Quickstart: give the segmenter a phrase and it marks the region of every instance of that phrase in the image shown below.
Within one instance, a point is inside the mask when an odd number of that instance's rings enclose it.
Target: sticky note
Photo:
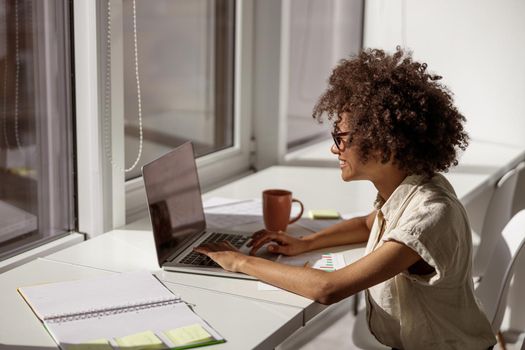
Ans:
[[[151,331],[146,331],[138,333],[119,338],[114,339],[121,348],[126,348],[126,350],[151,349],[165,349],[167,348],[161,340]]]
[[[182,346],[203,343],[210,341],[214,339],[200,324],[194,324],[188,326],[166,331],[164,332],[169,339],[173,342],[175,346]]]
[[[113,350],[112,346],[110,345],[108,340],[104,339],[97,339],[78,344],[68,344],[65,346],[67,350]]]
[[[340,219],[340,215],[337,211],[333,210],[325,209],[323,210],[310,210],[309,212],[309,216],[310,218],[315,220],[324,219]]]

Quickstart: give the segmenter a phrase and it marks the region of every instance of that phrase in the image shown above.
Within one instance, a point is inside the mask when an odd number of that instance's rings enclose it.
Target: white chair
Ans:
[[[520,260],[516,262],[518,264],[512,281],[507,303],[507,312],[503,322],[506,330],[510,331],[525,332],[525,305],[523,302],[523,295],[525,295],[525,257],[521,256]],[[512,210],[513,214],[525,208],[525,162],[523,162],[517,166],[518,175]],[[523,337],[525,338],[525,333],[522,333]]]
[[[515,268],[515,261],[523,250],[525,243],[525,209],[515,214],[514,216],[505,227],[495,244],[495,246],[486,271],[475,292],[481,303],[495,333],[499,335],[499,339],[503,346],[505,346],[499,330],[504,316],[510,284]]]
[[[525,161],[519,164],[516,168],[518,173],[517,177],[517,181],[513,201],[512,211],[512,215],[525,208]]]
[[[517,178],[518,173],[516,169],[512,169],[500,178],[496,185],[488,206],[481,230],[478,245],[474,247],[472,272],[473,276],[481,279],[487,267],[495,243],[501,233],[503,228],[507,223],[511,217],[514,192],[516,188]]]
[[[510,282],[513,276],[515,268],[515,262],[519,255],[524,251],[525,239],[525,209],[515,215],[502,230],[502,233],[497,235],[494,244],[494,248],[485,272],[482,279],[476,288],[475,293],[481,303],[494,331],[503,347],[506,345],[499,331],[505,311]],[[361,349],[379,350],[388,348],[378,342],[373,336],[368,329],[364,309],[358,315],[355,322],[352,336],[354,345]]]

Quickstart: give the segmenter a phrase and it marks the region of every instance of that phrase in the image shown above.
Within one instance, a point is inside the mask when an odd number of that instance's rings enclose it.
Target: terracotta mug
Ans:
[[[302,216],[304,209],[302,202],[292,197],[292,193],[290,191],[279,189],[269,189],[262,192],[263,212],[263,217],[266,230],[275,232],[280,231],[286,231],[287,225],[296,222]],[[295,217],[290,219],[291,210],[293,202],[298,202],[301,208],[300,213]]]

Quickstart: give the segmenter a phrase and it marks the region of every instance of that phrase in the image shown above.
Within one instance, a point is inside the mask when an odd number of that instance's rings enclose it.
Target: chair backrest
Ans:
[[[514,198],[513,199],[512,215],[525,208],[525,161],[519,164],[516,168],[517,172],[518,172]]]
[[[510,282],[514,273],[515,266],[515,262],[520,253],[524,251],[525,239],[525,209],[515,215],[508,223],[503,230],[496,243],[486,271],[475,292],[482,304],[486,314],[495,332],[499,331],[503,318],[506,306]]]
[[[512,169],[500,178],[500,180],[496,183],[495,190],[489,202],[480,235],[480,242],[473,260],[472,272],[474,277],[483,276],[488,264],[495,243],[501,233],[503,228],[507,223],[511,217],[511,213],[514,193],[516,187],[517,177],[518,173],[516,169]]]

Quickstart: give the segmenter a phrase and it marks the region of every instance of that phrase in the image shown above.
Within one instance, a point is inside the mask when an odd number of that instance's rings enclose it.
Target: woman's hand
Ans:
[[[254,233],[251,238],[251,240],[247,245],[252,248],[249,254],[254,255],[265,243],[274,242],[278,244],[270,244],[267,248],[269,252],[291,256],[300,254],[309,250],[307,241],[293,237],[283,232],[272,232],[263,229]]]
[[[210,243],[198,246],[193,249],[195,251],[205,255],[209,257],[222,267],[224,269],[228,271],[236,272],[240,272],[240,267],[247,256],[241,253],[229,242],[224,241],[217,243]]]

